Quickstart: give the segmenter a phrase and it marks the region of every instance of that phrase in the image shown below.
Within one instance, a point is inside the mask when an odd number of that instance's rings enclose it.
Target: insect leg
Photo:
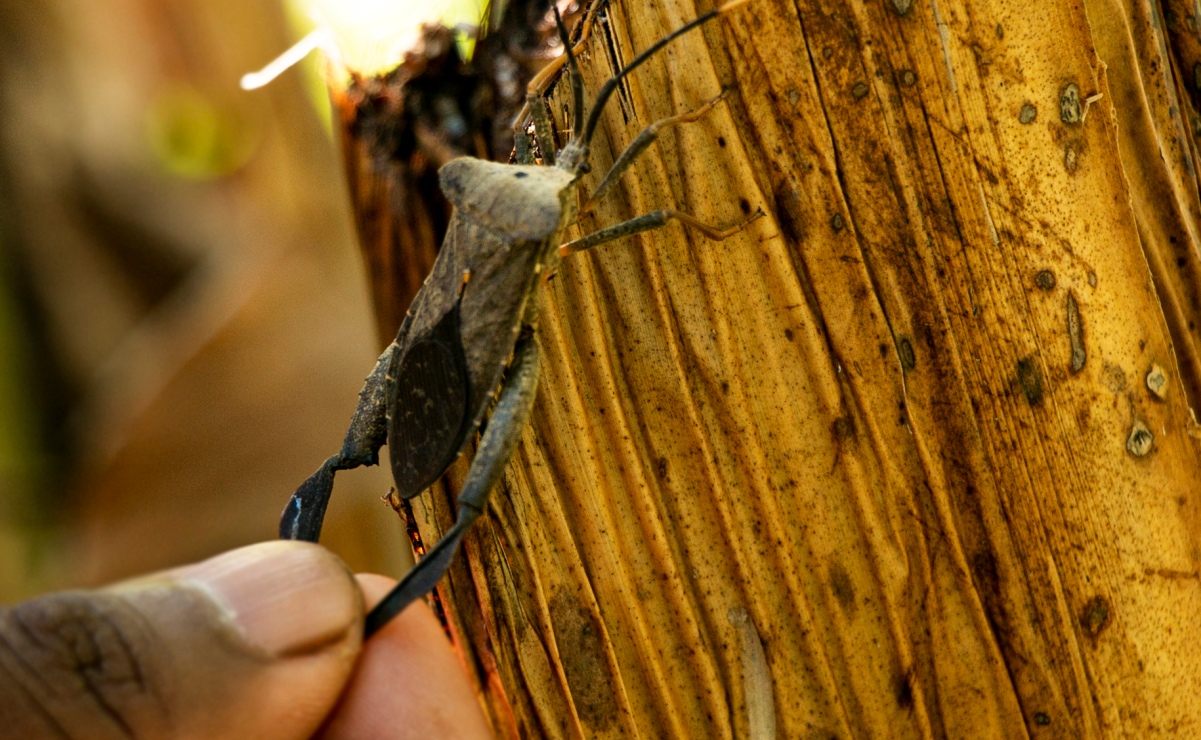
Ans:
[[[587,10],[580,31],[580,37],[573,47],[563,44],[564,53],[551,61],[530,79],[530,83],[526,87],[526,103],[513,121],[513,135],[519,165],[533,165],[533,154],[525,132],[526,120],[533,117],[534,135],[538,137],[538,147],[542,152],[542,160],[545,165],[555,165],[555,145],[550,136],[550,119],[546,117],[545,104],[542,99],[551,81],[574,56],[581,54],[592,33],[592,23],[600,9],[599,4]],[[581,123],[583,111],[584,84],[577,70],[572,76],[572,89],[576,102],[574,114],[577,127]],[[558,20],[558,8],[555,8],[556,23],[562,27],[562,20]]]
[[[549,87],[551,82],[568,62],[568,56],[563,54],[553,60],[546,65],[529,81],[527,88],[527,99],[525,104],[514,121],[514,132],[517,137],[523,136],[526,121],[531,114],[531,110],[534,100],[539,100]],[[584,48],[590,37],[593,23],[598,12],[603,3],[598,2],[594,7],[589,9],[583,19],[579,39],[572,48],[573,55],[583,54]]]
[[[337,471],[378,464],[378,451],[385,441],[387,432],[386,377],[396,345],[392,344],[381,355],[359,394],[359,402],[353,415],[340,452],[330,458],[294,492],[281,517],[279,532],[282,539],[296,539],[317,542],[333,485],[334,475]]]
[[[572,110],[573,125],[580,126],[584,120],[584,78],[580,77],[580,68],[575,65],[575,51],[564,27],[557,6],[550,6],[555,12],[555,24],[558,31],[558,36],[563,45],[563,58],[567,60],[567,76],[572,84],[572,95],[575,101]],[[533,116],[533,135],[538,137],[538,148],[542,156],[543,166],[555,167],[555,137],[551,135],[550,118],[546,111],[546,103],[540,94],[536,97],[526,95],[526,104]],[[584,46],[584,41],[581,37],[580,46]],[[591,29],[591,25],[586,25],[586,29]],[[523,153],[528,157],[528,150]],[[591,17],[587,23],[591,24]],[[524,149],[528,147],[527,141]]]
[[[575,53],[570,41],[568,34],[558,10],[557,6],[552,6],[559,36],[565,50],[564,55],[567,59],[568,73],[573,92],[572,125],[577,127],[583,124],[585,110],[583,79],[575,57]]]
[[[474,521],[482,515],[490,492],[500,480],[512,454],[525,429],[535,396],[539,365],[539,347],[531,334],[520,339],[514,351],[514,358],[458,499],[457,521],[385,598],[367,615],[364,636],[369,637],[414,601],[430,591],[444,575],[464,535]]]
[[[746,4],[750,0],[729,0],[729,1],[687,23],[660,39],[638,55],[601,86],[587,120],[582,128],[577,126],[572,143],[587,148],[599,123],[600,117],[605,105],[617,88],[623,78],[628,75],[673,40],[722,14]]]
[[[556,160],[554,139],[552,134],[550,120],[545,101],[540,98],[530,102],[535,136],[537,140],[543,164],[547,166],[554,166]]]
[[[719,102],[727,96],[728,90],[723,92],[694,111],[661,119],[650,124],[623,150],[590,197],[586,204],[580,209],[579,214],[588,213],[601,198],[606,195],[633,163],[635,159],[649,147],[657,138],[660,131],[666,127],[695,121],[712,109]]]
[[[559,253],[561,257],[587,250],[613,240],[663,226],[670,220],[676,219],[686,226],[700,231],[713,240],[720,241],[739,232],[753,221],[765,215],[761,209],[742,222],[730,228],[722,229],[705,224],[687,213],[673,210],[660,210],[634,218],[616,225],[593,233],[559,247]]]
[[[535,164],[535,160],[532,147],[527,132],[524,128],[515,132],[515,158],[517,164],[526,165],[530,165]]]

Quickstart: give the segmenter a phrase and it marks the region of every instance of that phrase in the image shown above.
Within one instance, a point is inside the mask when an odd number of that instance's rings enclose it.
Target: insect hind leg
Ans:
[[[378,464],[379,449],[385,441],[387,432],[386,393],[387,374],[396,345],[393,344],[381,355],[359,394],[360,399],[352,418],[339,453],[331,457],[292,494],[281,516],[279,534],[281,538],[314,542],[318,540],[333,486],[334,476],[337,471]]]
[[[363,637],[368,638],[415,600],[432,590],[446,572],[465,534],[473,522],[482,515],[489,495],[503,475],[504,470],[525,429],[534,402],[539,368],[539,347],[531,334],[518,341],[510,369],[459,496],[456,522],[399,583],[367,616]]]
[[[657,211],[637,217],[608,228],[593,233],[559,247],[559,255],[563,257],[590,249],[614,240],[664,226],[671,220],[677,220],[687,227],[697,230],[716,241],[721,241],[741,231],[753,221],[765,215],[761,208],[740,223],[724,229],[706,224],[686,213],[674,210],[667,209]]]
[[[581,22],[579,37],[574,45],[565,45],[565,53],[548,63],[528,83],[525,103],[513,123],[517,163],[522,164],[534,164],[534,158],[526,132],[526,122],[532,118],[544,165],[554,165],[554,144],[550,134],[550,122],[542,98],[565,66],[569,64],[574,68],[574,57],[582,54],[589,40],[595,18],[607,0],[600,0],[586,10]],[[583,102],[582,81],[578,69],[571,69],[571,80],[576,101],[573,126],[582,126]],[[557,25],[562,26],[555,9]]]
[[[660,131],[668,127],[696,121],[711,110],[729,94],[728,89],[693,111],[661,119],[650,124],[624,149],[612,165],[586,203],[579,210],[580,215],[590,212],[599,200],[607,194],[636,160],[658,137]]]

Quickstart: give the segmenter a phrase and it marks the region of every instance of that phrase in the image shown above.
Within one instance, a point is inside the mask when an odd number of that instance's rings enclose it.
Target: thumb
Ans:
[[[56,593],[0,610],[0,734],[13,737],[226,738],[303,738],[312,734],[332,708],[352,670],[361,643],[362,595],[351,574],[336,557],[317,546],[294,542],[269,542],[229,552],[202,563],[119,584],[103,590]]]

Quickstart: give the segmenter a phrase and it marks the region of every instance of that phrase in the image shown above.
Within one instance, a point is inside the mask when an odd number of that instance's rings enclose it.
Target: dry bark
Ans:
[[[546,292],[540,336],[544,370],[531,429],[441,594],[500,733],[525,737],[872,737],[1147,736],[1188,728],[1201,719],[1197,485],[1201,462],[1188,400],[1201,392],[1196,330],[1198,205],[1193,104],[1197,22],[1183,4],[1165,25],[1159,4],[926,0],[807,3],[757,0],[682,40],[630,78],[605,114],[584,196],[623,145],[650,121],[697,107],[729,85],[735,94],[701,121],[668,132],[582,227],[586,231],[669,206],[724,225],[761,206],[770,216],[720,245],[675,226],[566,261]],[[612,2],[581,64],[593,92],[617,65],[704,9],[684,0]],[[421,537],[431,543],[452,519],[446,490],[415,505]],[[550,106],[561,127],[567,94]]]

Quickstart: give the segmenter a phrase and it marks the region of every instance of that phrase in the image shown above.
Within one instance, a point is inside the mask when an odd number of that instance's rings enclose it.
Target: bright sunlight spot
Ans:
[[[242,80],[242,88],[251,89],[263,86],[315,49],[321,49],[339,72],[353,71],[365,75],[385,73],[403,61],[403,55],[416,44],[422,23],[438,23],[450,27],[479,25],[487,0],[291,0],[292,4],[313,22],[315,30],[260,71],[245,75]]]

